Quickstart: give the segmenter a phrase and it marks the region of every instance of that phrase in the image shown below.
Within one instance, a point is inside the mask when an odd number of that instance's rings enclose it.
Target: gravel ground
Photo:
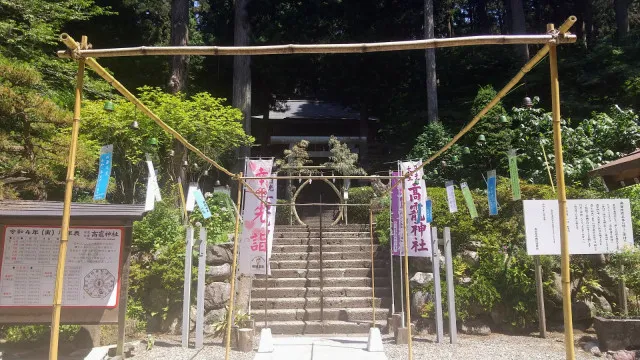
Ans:
[[[562,333],[549,333],[549,338],[543,339],[532,336],[515,336],[499,334],[493,334],[489,336],[481,336],[459,335],[458,344],[435,344],[433,335],[417,336],[413,338],[414,359],[463,359],[468,360],[519,359],[565,359]],[[209,343],[201,350],[189,349],[181,349],[178,337],[163,337],[156,340],[153,349],[140,353],[132,358],[136,360],[158,359],[169,360],[197,360],[224,359],[224,347],[221,340],[215,340]],[[383,339],[386,354],[389,360],[396,360],[407,359],[407,346],[394,345],[392,337],[385,335]],[[243,353],[231,350],[231,360],[252,360],[256,353]],[[594,356],[587,354],[576,346],[576,360],[594,360]],[[260,342],[256,339],[256,346]]]

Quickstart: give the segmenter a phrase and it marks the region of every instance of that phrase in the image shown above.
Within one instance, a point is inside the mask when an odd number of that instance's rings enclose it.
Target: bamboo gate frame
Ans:
[[[549,53],[554,142],[561,237],[561,275],[563,292],[564,338],[566,359],[575,359],[571,308],[568,239],[566,224],[566,200],[560,119],[560,105],[557,60],[557,45],[576,42],[576,36],[567,32],[578,18],[571,16],[556,30],[553,24],[547,24],[547,34],[533,35],[477,36],[443,39],[351,44],[324,44],[227,47],[209,46],[145,47],[106,49],[89,49],[86,35],[78,43],[66,33],[60,34],[60,40],[67,46],[67,50],[58,51],[58,57],[78,60],[71,140],[68,161],[60,244],[53,302],[49,359],[57,360],[63,280],[68,240],[67,230],[70,223],[70,211],[74,181],[75,163],[80,121],[83,83],[85,64],[90,67],[140,110],[187,148],[238,183],[237,200],[240,204],[243,185],[261,201],[266,204],[245,181],[256,177],[245,177],[242,172],[233,174],[187,141],[183,136],[164,122],[101,66],[94,58],[101,57],[168,55],[246,55],[364,53],[482,45],[536,44],[544,45],[473,119],[443,147],[414,170],[399,178],[408,178],[445,152],[465,134],[494,106],[535,66]],[[412,350],[408,274],[408,255],[407,230],[405,225],[404,230],[405,257],[404,266],[405,297],[408,329],[408,359],[413,360]],[[259,179],[366,179],[371,180],[389,178],[381,176],[274,176]],[[237,215],[235,225],[232,274],[236,273],[239,228],[240,220]],[[235,290],[235,276],[231,276],[231,288],[229,308],[227,319],[232,318]],[[229,360],[231,322],[227,320],[225,358]],[[394,187],[401,185],[405,190],[405,181],[398,181]],[[406,225],[406,211],[402,219]],[[403,204],[407,203],[403,193]]]

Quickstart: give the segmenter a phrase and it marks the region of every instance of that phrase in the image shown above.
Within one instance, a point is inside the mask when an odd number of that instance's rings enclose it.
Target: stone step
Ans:
[[[274,277],[268,279],[268,287],[299,287],[303,286],[312,287],[318,287],[320,284],[320,278],[272,278]],[[358,287],[371,287],[371,277],[324,277],[324,286],[343,287],[349,286]],[[384,287],[389,285],[389,277],[376,277],[375,282],[376,286]],[[264,277],[262,278],[257,278],[253,280],[253,289],[257,288],[264,287],[265,283]]]
[[[310,232],[305,231],[303,232],[290,231],[280,232],[276,229],[274,232],[274,238],[278,239],[281,238],[319,238],[321,233],[316,231]],[[353,238],[362,237],[369,238],[370,236],[370,231],[362,232],[324,232],[323,230],[322,235],[323,238]]]
[[[273,243],[274,246],[287,245],[320,245],[320,238],[274,238]],[[365,245],[370,244],[370,238],[323,238],[322,241],[323,245]]]
[[[318,241],[316,244],[308,245],[283,245],[276,243],[273,245],[272,252],[273,254],[280,253],[296,253],[307,252],[312,253],[320,251],[320,245]],[[325,245],[323,241],[323,247],[322,245],[323,252],[365,252],[370,253],[371,244],[339,245]],[[374,244],[373,247],[374,252],[378,250],[379,245]]]
[[[331,321],[269,321],[267,326],[271,329],[272,334],[348,334],[367,334],[371,325],[371,321],[338,321],[335,320]],[[376,326],[382,328],[386,323],[386,319],[381,319],[376,321]],[[256,328],[261,329],[265,323],[256,322]]]
[[[339,278],[352,277],[370,277],[371,273],[371,268],[323,268],[323,277],[328,278],[334,278],[341,277]],[[320,278],[320,269],[281,269],[273,268],[271,278]],[[388,276],[389,272],[388,267],[376,267],[374,271],[376,278],[382,276]],[[260,275],[256,275],[256,279],[265,278]]]
[[[273,309],[267,311],[267,320],[276,320],[280,322],[289,321],[307,321],[320,320],[321,316],[321,309]],[[330,321],[334,320],[343,321],[372,321],[373,312],[372,308],[351,308],[347,309],[324,309],[323,315],[325,321]],[[264,311],[252,311],[251,317],[256,321],[256,325],[260,322],[264,322],[265,316]],[[386,308],[376,309],[376,318],[380,320],[386,319],[390,310]]]
[[[371,260],[371,251],[343,252],[328,252],[323,250],[322,257],[323,261],[332,260]],[[271,259],[272,261],[289,260],[320,260],[320,252],[301,252],[297,253],[289,252],[273,252]],[[381,253],[374,253],[374,259],[389,258]]]
[[[296,298],[271,298],[266,301],[267,309],[301,309],[320,308],[321,301],[320,297],[300,297]],[[371,297],[324,297],[324,308],[364,308],[371,307]],[[252,310],[264,310],[265,304],[264,299],[252,297],[251,304]],[[375,298],[376,307],[380,307],[383,299],[379,298]],[[387,300],[388,299],[384,299],[386,304]]]
[[[326,297],[370,297],[372,294],[372,287],[329,287],[325,286],[321,291],[320,287],[287,287],[269,288],[267,289],[268,299],[283,298],[301,298],[320,297],[322,293]],[[265,289],[254,286],[251,293],[252,299],[264,299]],[[390,296],[390,287],[379,287],[377,286],[375,290],[375,295],[378,297]]]
[[[320,260],[271,260],[271,269],[320,269]],[[351,260],[323,260],[322,262],[324,269],[333,268],[371,268],[371,259],[353,259]],[[385,260],[377,260],[373,263],[375,267],[385,267]]]

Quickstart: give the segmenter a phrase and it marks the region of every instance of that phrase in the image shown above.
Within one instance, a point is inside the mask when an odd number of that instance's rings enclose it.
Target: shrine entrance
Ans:
[[[340,192],[333,183],[326,179],[315,180],[307,179],[297,189],[292,199],[293,206],[292,208],[294,217],[296,222],[301,225],[320,225],[321,221],[326,226],[333,226],[343,221],[344,217],[344,207]]]

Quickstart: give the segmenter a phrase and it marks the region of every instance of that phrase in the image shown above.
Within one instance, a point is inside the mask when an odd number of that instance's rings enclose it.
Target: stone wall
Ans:
[[[231,273],[231,265],[233,258],[233,242],[207,246],[206,263],[207,263],[204,309],[205,307],[205,334],[210,335],[214,333],[213,324],[223,320],[226,315],[226,307],[229,303],[231,287],[230,283]],[[235,308],[242,312],[247,312],[251,287],[251,277],[242,275],[236,278],[236,293]],[[174,334],[180,334],[182,321],[182,307],[169,313],[162,325],[162,331]],[[196,288],[192,288],[192,296],[190,318],[191,330],[195,330],[196,308]],[[197,267],[195,260],[193,266]],[[194,274],[194,283],[196,279]]]

